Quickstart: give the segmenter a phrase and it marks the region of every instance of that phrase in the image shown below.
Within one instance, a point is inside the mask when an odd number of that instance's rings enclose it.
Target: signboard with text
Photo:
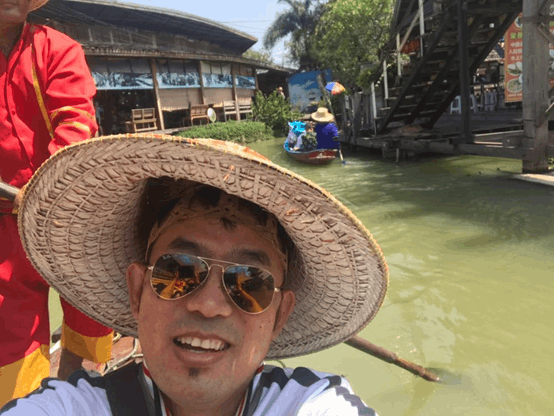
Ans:
[[[505,84],[505,102],[518,102],[522,101],[523,91],[523,40],[522,15],[520,14],[515,20],[505,34],[505,55],[504,66],[505,76],[504,80]],[[548,72],[550,79],[550,88],[554,87],[554,47],[551,43],[549,52],[550,56],[548,68]],[[550,32],[554,34],[554,22],[550,22]]]

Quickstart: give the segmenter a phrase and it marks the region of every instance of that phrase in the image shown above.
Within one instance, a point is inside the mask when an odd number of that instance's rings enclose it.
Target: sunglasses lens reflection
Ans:
[[[187,295],[202,285],[209,275],[209,266],[204,260],[195,256],[184,254],[167,254],[160,257],[156,262],[153,268],[151,278],[151,285],[155,292],[163,299],[178,299]],[[226,267],[223,278],[225,289],[231,299],[239,308],[245,312],[254,314],[262,312],[269,307],[273,299],[275,286],[273,277],[268,271],[252,266],[239,265]]]
[[[227,292],[232,300],[239,308],[248,313],[258,313],[262,312],[269,307],[273,299],[274,293],[274,281],[272,275],[264,270],[250,266],[233,266],[226,269],[224,276],[224,282]]]
[[[208,267],[206,263],[197,257],[185,255],[167,254],[159,258],[153,268],[151,280],[151,284],[154,290],[161,298],[168,299],[176,299],[184,296],[190,293],[200,286],[208,276]]]

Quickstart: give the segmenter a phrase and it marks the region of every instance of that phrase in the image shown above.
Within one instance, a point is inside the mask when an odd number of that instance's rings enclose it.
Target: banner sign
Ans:
[[[106,59],[90,58],[90,70],[96,86],[97,90],[112,90],[135,89],[153,89],[153,81],[150,67],[146,59]]]
[[[250,89],[256,89],[256,84],[255,77],[250,76],[236,75],[235,78],[236,86],[237,88]]]
[[[521,13],[508,29],[505,35],[505,55],[504,66],[505,74],[504,78],[505,86],[505,102],[515,102],[522,101],[523,77],[523,35],[521,19]]]
[[[169,60],[156,60],[157,70],[157,78],[159,89],[190,88],[200,88],[200,77],[196,63],[190,61],[174,60],[169,59]]]
[[[504,79],[505,85],[505,102],[518,102],[522,101],[523,83],[523,40],[522,15],[520,14],[515,20],[505,34],[505,54],[504,67],[505,75]],[[554,47],[551,43],[549,46],[549,54],[550,56],[548,70],[548,74],[550,78],[550,88],[554,87]],[[554,34],[554,22],[550,22],[549,31]]]
[[[204,87],[209,88],[232,88],[232,74],[214,74],[202,73],[203,77]]]

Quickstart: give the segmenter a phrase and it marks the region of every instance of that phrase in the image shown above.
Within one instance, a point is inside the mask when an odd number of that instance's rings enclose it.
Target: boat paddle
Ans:
[[[19,191],[19,189],[18,188],[3,182],[4,181],[0,181],[0,198],[4,198],[12,202],[14,201]]]
[[[399,357],[394,353],[376,345],[358,336],[355,336],[344,342],[348,345],[384,361],[395,365],[404,369],[428,381],[437,382],[441,381],[439,377],[431,371],[419,365]]]
[[[342,165],[345,165],[345,161],[344,161],[342,153],[340,141],[339,143],[339,149],[338,147],[339,154],[341,161]]]

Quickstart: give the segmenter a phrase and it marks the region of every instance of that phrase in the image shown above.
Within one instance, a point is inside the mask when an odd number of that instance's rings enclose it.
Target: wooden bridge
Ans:
[[[380,63],[375,69],[370,89],[345,98],[342,108],[342,126],[345,141],[353,145],[411,152],[436,151],[441,153],[468,154],[516,158],[523,160],[523,172],[539,172],[548,170],[548,155],[554,155],[554,148],[549,148],[547,120],[552,109],[548,95],[548,43],[554,39],[547,27],[553,19],[548,11],[551,0],[397,0],[391,27],[391,38],[382,50]],[[470,111],[470,80],[501,39],[523,9],[524,58],[523,114],[510,120],[501,118],[475,130]],[[459,127],[456,133],[445,133],[440,122],[456,96],[461,96],[461,115],[451,120]],[[401,53],[410,55],[410,64],[402,66]],[[394,71],[389,67],[391,62],[397,63]]]

